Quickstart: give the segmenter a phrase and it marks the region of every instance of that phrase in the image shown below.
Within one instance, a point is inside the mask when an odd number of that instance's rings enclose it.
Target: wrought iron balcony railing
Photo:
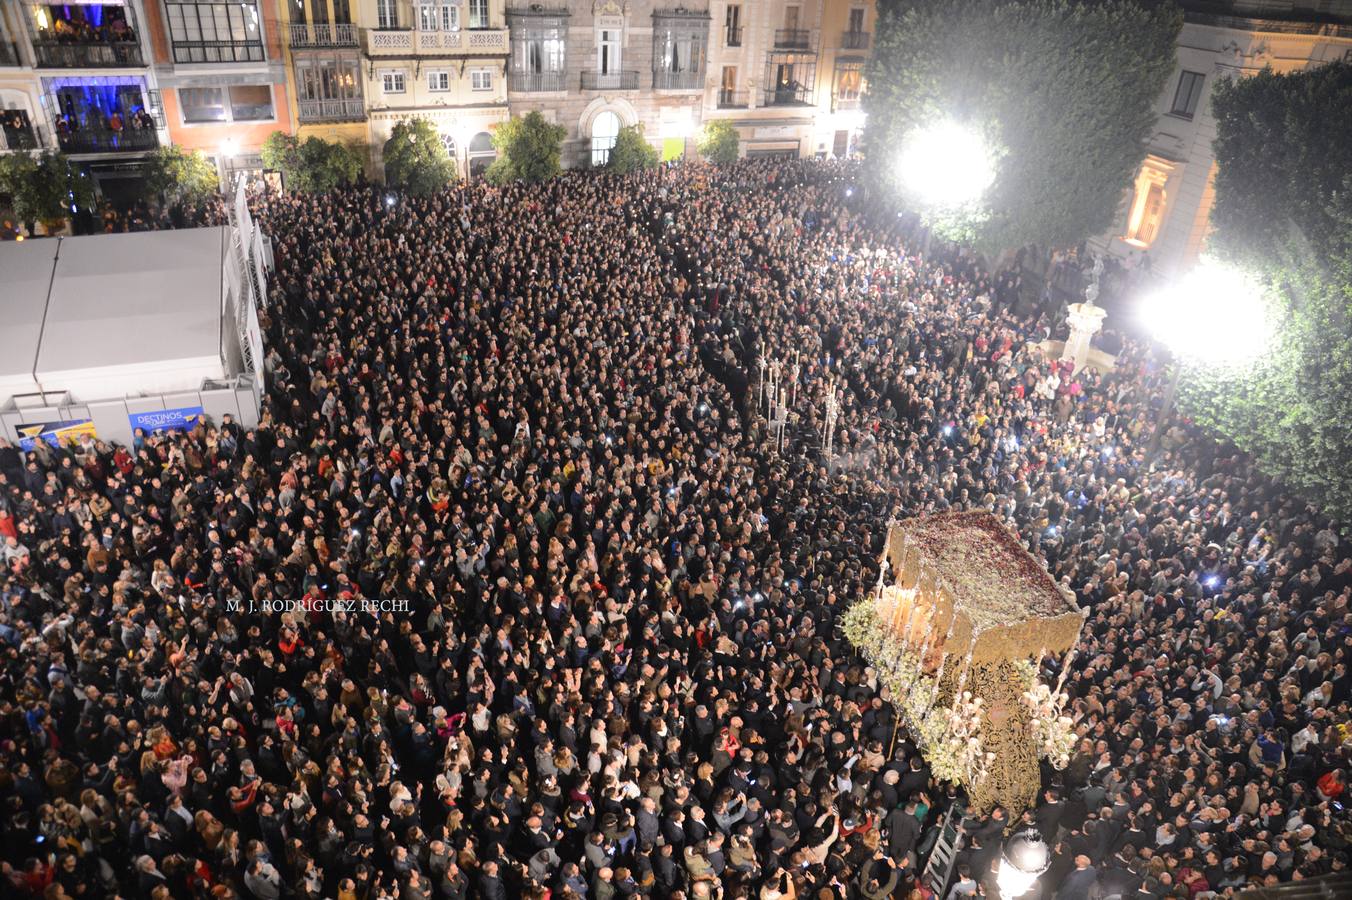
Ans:
[[[867,32],[857,31],[844,31],[841,37],[841,48],[848,50],[866,50],[869,48],[871,35]]]
[[[298,100],[298,120],[307,122],[322,121],[360,121],[366,118],[364,103],[361,98],[342,99]]]
[[[290,24],[290,46],[295,47],[322,47],[357,46],[357,28],[353,24]]]
[[[508,83],[509,91],[526,93],[549,92],[560,92],[566,90],[565,73],[561,71],[546,71],[542,72],[509,72]]]
[[[584,71],[581,75],[581,89],[585,91],[612,90],[638,90],[639,75],[638,71],[624,71],[603,73],[596,71]]]
[[[653,89],[658,90],[697,90],[702,89],[704,82],[704,76],[702,72],[676,72],[659,70],[653,73]]]
[[[48,68],[74,68],[145,67],[145,62],[140,45],[135,41],[123,41],[80,43],[41,40],[35,39],[33,43],[37,66]]]
[[[721,109],[743,109],[749,107],[749,92],[724,88],[719,90],[717,100],[717,106]]]
[[[765,92],[764,105],[769,106],[799,106],[811,104],[810,92],[807,88],[779,87]]]
[[[725,29],[725,45],[729,47],[738,47],[742,46],[743,30],[742,26],[727,26]]]
[[[125,128],[118,130],[103,128],[81,127],[64,133],[58,132],[58,143],[61,150],[67,153],[105,153],[128,152],[151,150],[158,146],[158,139],[156,129],[152,128],[133,129]]]
[[[790,49],[811,49],[811,34],[809,30],[801,29],[776,29],[774,43],[775,48]]]

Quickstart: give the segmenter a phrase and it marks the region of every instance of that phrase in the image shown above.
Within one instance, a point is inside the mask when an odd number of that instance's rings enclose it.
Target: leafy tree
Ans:
[[[86,168],[70,161],[64,154],[48,152],[35,157],[19,152],[0,157],[0,190],[11,196],[16,217],[25,224],[30,234],[34,232],[36,223],[40,221],[58,229],[73,212],[72,206],[92,209],[95,203],[94,182]]]
[[[387,183],[403,187],[412,194],[425,195],[433,193],[443,188],[457,177],[457,170],[434,127],[425,119],[415,118],[397,123],[383,149],[383,155]]]
[[[281,132],[275,132],[264,141],[261,153],[265,167],[282,172],[286,183],[293,189],[309,193],[321,193],[355,181],[363,169],[362,151],[353,146],[312,137],[303,141]]]
[[[950,117],[984,134],[993,146],[997,172],[980,210],[958,222],[929,214],[931,223],[946,236],[972,240],[989,253],[1031,244],[1048,247],[1074,244],[1109,227],[1143,154],[1143,146],[1155,122],[1155,103],[1175,65],[1175,41],[1183,19],[1174,5],[1144,0],[1113,2],[1054,0],[879,0],[878,44],[867,71],[869,88],[864,102],[870,121],[865,152],[875,183],[914,204],[898,174],[896,154],[915,129]]]
[[[561,172],[561,147],[567,132],[565,127],[548,123],[539,111],[533,111],[522,117],[515,117],[497,126],[493,134],[493,142],[499,156],[484,174],[491,182],[499,185],[514,180],[533,182],[545,180]]]
[[[1258,275],[1267,285],[1276,323],[1270,350],[1263,359],[1242,369],[1187,369],[1180,383],[1179,407],[1201,424],[1229,438],[1271,474],[1316,503],[1334,520],[1352,525],[1352,359],[1352,117],[1330,111],[1352,109],[1352,66],[1341,63],[1286,75],[1266,71],[1249,78],[1218,84],[1213,91],[1213,108],[1217,119],[1215,201],[1208,252]]]
[[[731,122],[725,119],[712,119],[704,125],[703,132],[698,142],[698,150],[707,161],[717,164],[728,164],[736,161],[740,154],[740,136]]]
[[[147,162],[145,178],[146,190],[150,195],[171,206],[192,206],[204,201],[220,189],[215,165],[198,150],[185,151],[174,144],[156,149]]]
[[[264,141],[260,153],[265,168],[281,172],[286,180],[291,180],[299,170],[299,140],[294,136],[281,131],[274,131]]]
[[[644,131],[641,125],[621,127],[615,143],[608,156],[607,167],[617,173],[626,173],[655,167],[658,163],[658,151],[644,137]]]

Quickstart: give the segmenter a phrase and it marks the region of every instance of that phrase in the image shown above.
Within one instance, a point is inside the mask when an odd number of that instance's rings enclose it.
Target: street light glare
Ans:
[[[1141,314],[1149,331],[1178,355],[1202,364],[1231,365],[1247,362],[1263,356],[1273,333],[1268,304],[1260,284],[1243,271],[1210,258],[1204,258],[1191,271],[1165,289],[1149,295],[1143,300]]]
[[[902,178],[907,188],[927,204],[944,207],[957,207],[979,200],[995,178],[995,162],[988,144],[977,130],[952,120],[946,120],[915,130],[905,142],[899,160]]]

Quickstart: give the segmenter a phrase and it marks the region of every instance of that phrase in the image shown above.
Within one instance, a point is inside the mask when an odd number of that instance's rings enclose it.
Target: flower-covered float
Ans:
[[[1075,738],[1062,687],[1085,617],[1075,601],[996,517],[986,512],[962,512],[921,517],[890,525],[877,588],[845,613],[844,634],[868,661],[936,777],[965,787],[973,811],[983,813],[1000,804],[1014,818],[1036,800],[1040,784],[1040,757],[1058,768],[1066,766]],[[1039,680],[1044,657],[1059,656],[1061,677],[1054,689]]]

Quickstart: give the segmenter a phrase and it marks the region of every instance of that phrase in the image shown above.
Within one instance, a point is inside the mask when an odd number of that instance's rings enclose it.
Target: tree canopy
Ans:
[[[707,161],[717,164],[725,164],[735,162],[740,155],[740,139],[737,131],[731,122],[725,119],[714,119],[706,122],[697,145],[700,153]]]
[[[972,241],[988,253],[1031,244],[1050,247],[1071,245],[1109,228],[1140,160],[1155,120],[1155,104],[1175,66],[1175,41],[1183,19],[1173,4],[1139,0],[1116,2],[1071,2],[1067,0],[879,0],[878,42],[868,67],[866,156],[875,183],[919,208],[897,172],[897,153],[916,128],[951,118],[987,136],[997,160],[995,178],[978,213],[957,221],[920,209],[945,236]]]
[[[457,169],[434,126],[425,119],[415,118],[397,123],[383,149],[386,180],[388,184],[401,187],[414,195],[428,195],[442,189],[457,178]]]
[[[198,150],[186,151],[176,145],[157,148],[148,158],[145,173],[145,188],[150,195],[169,205],[196,205],[218,191],[219,183],[215,165]]]
[[[1189,369],[1180,386],[1180,407],[1203,425],[1225,435],[1269,472],[1319,505],[1326,514],[1345,525],[1352,522],[1352,348],[1352,118],[1333,111],[1352,109],[1352,66],[1341,63],[1283,76],[1267,71],[1248,78],[1218,84],[1213,90],[1213,108],[1217,122],[1215,199],[1209,252],[1257,275],[1267,286],[1278,324],[1269,354],[1255,363],[1236,370]]]
[[[626,173],[654,167],[658,164],[658,151],[646,139],[641,125],[621,127],[607,161],[607,168],[618,173]]]
[[[314,137],[302,140],[279,131],[270,135],[264,143],[261,153],[265,167],[281,171],[289,188],[309,193],[321,193],[356,180],[363,169],[362,152],[355,147]]]
[[[493,133],[493,143],[498,152],[498,157],[484,174],[491,182],[499,184],[515,180],[541,181],[556,175],[561,171],[561,147],[567,132],[563,126],[550,124],[539,111],[533,111],[522,117],[514,117],[498,126]]]
[[[36,222],[56,224],[73,215],[76,207],[93,208],[95,204],[95,191],[92,177],[84,167],[71,161],[62,153],[49,152],[36,156],[15,152],[0,157],[0,190],[11,196],[16,217],[28,227],[30,234]]]

